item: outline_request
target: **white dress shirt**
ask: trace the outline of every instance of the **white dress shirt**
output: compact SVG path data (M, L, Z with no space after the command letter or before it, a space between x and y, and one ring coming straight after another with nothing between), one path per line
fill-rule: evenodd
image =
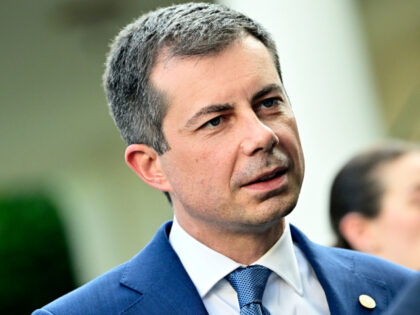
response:
M289 225L285 223L285 229L281 237L266 254L265 254L252 265L262 265L273 271L268 279L262 302L272 315L279 314L283 315L292 314L300 315L315 314L330 314L325 294L312 268L302 252L292 241ZM195 286L209 314L238 315L240 311L236 292L224 277L242 265L202 244L185 231L175 219L169 237L170 242Z

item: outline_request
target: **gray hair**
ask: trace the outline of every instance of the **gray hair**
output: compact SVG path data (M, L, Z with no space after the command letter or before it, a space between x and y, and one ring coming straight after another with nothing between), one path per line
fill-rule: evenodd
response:
M260 25L245 15L221 5L202 3L190 3L171 6L147 13L124 28L119 34L114 41L107 59L104 77L104 85L110 109L111 114L126 144L142 143L151 147L160 155L170 149L162 129L162 122L167 111L168 105L163 96L154 88L149 80L150 73L159 55L164 48L169 53L169 57L178 56L204 56L217 53L228 47L231 43L247 34L252 35L266 46L272 57L281 80L281 74L277 51L274 42L268 32Z

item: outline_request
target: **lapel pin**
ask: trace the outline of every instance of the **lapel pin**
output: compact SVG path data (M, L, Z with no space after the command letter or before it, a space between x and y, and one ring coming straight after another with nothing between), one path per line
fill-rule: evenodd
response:
M368 309L374 309L376 307L376 303L374 299L368 295L363 294L359 296L359 301L362 306Z

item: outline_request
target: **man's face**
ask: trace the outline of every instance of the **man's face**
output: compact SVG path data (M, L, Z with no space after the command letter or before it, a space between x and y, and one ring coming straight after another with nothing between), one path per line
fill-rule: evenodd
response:
M171 149L158 158L168 180L175 213L181 225L199 229L249 232L254 229L262 231L273 224L281 222L282 217L291 211L296 204L304 174L304 160L294 115L270 54L263 44L251 36L236 41L219 54L201 57L175 57L167 59L162 55L152 72L151 82L164 96L169 107L163 122L163 130Z
M402 156L396 160L385 164L377 172L385 190L381 202L380 215L374 219L375 229L377 230L380 254L383 257L411 268L420 270L420 152L414 153L414 152Z

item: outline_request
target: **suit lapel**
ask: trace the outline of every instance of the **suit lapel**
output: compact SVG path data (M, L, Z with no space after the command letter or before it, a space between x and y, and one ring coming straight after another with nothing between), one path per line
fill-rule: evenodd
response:
M138 301L127 309L122 314L190 314L198 315L207 313L200 297L195 287L170 244L168 237L172 224L168 222L160 228L152 241L136 256L128 263L121 280L121 284L142 294Z
M389 303L390 299L390 293L386 287L385 283L368 278L363 274L359 274L355 265L354 256L348 251L328 248L311 242L306 236L291 224L292 237L299 247L304 253L316 274L326 295L331 314L343 315L348 314L380 314L385 310ZM359 296L363 294L372 297L376 302L377 306L373 309L368 309L362 306L359 301Z
M127 264L120 282L124 286L129 288L139 293L139 299L120 314L187 314L195 315L208 314L195 287L170 244L168 237L172 224L168 222L160 228L152 241L136 256L131 260ZM358 274L353 256L346 251L335 250L312 243L303 233L291 225L292 237L307 258L316 274L325 292L331 314L335 315L356 314L379 314L385 310L390 300L390 293L383 282L370 279L363 274ZM369 295L376 301L377 305L375 309L371 310L361 307L358 297L363 294Z

